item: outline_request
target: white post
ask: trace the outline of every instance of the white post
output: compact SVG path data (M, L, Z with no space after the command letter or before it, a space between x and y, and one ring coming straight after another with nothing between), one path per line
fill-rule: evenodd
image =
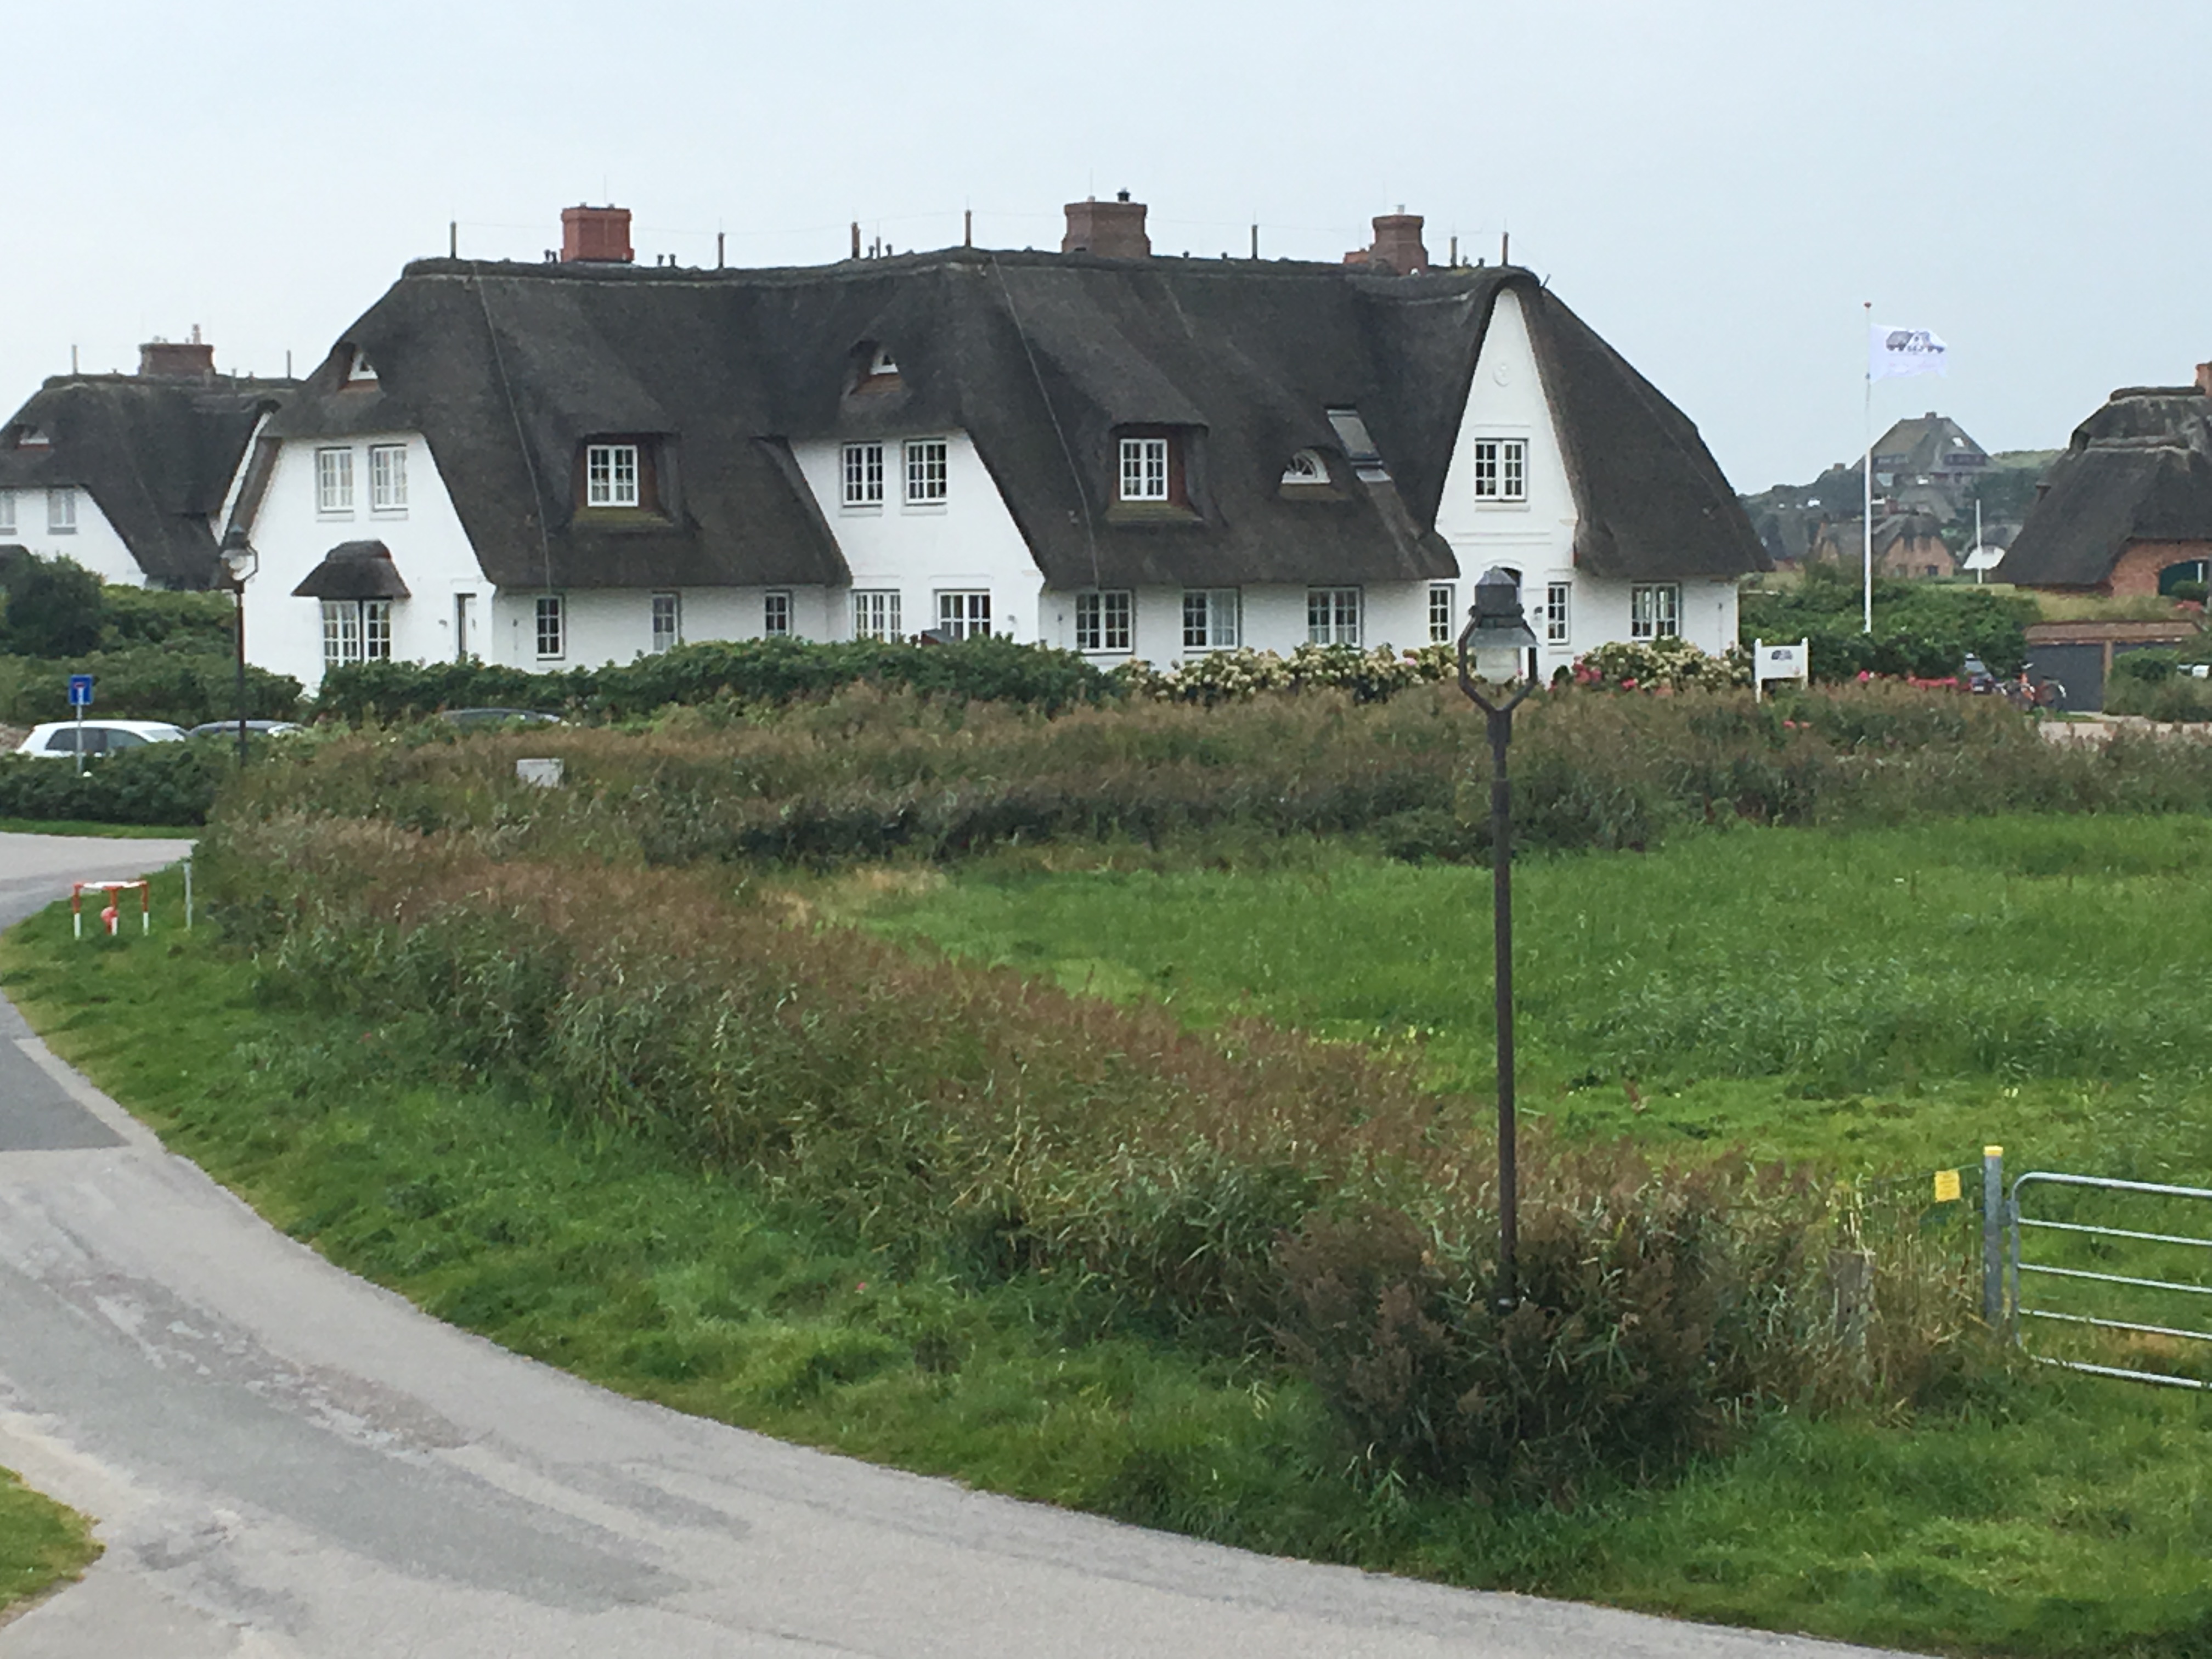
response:
M1873 490L1871 465L1871 357L1866 363L1863 417L1865 443L1863 467L1863 632L1871 634L1872 611L1871 598L1873 530L1872 520ZM1868 349L1871 349L1871 301L1863 303L1866 315Z
M1759 672L1759 666L1763 659L1763 640L1754 639L1753 656L1754 703L1762 702L1762 678Z
M1982 562L1983 545L1983 513L1982 503L1978 495L1976 501L1976 527L1974 550L1974 562L1978 585L1981 585L1985 580L1985 570Z

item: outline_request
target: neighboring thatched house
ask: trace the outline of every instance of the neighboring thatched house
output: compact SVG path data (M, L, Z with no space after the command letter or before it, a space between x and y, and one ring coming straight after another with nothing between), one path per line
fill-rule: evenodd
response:
M147 343L137 374L74 374L50 378L0 430L0 544L17 544L42 556L70 558L110 583L196 590L211 586L217 574L217 533L254 434L296 385L291 380L221 375L214 371L212 347L198 339Z
M2212 364L2198 365L2193 386L2122 388L2075 430L2068 448L2053 465L2001 568L2002 580L2019 586L2121 597L2156 596L2180 577L2202 578L2212 555Z

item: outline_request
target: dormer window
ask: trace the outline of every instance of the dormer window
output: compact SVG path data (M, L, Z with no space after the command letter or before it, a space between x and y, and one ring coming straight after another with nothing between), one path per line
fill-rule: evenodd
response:
M22 427L16 429L14 447L19 449L51 448L51 439L44 429L35 427Z
M1182 434L1169 428L1127 428L1115 438L1115 503L1146 507L1187 506L1188 500L1185 475L1185 454Z
M1327 486L1331 479L1325 458L1316 450L1309 448L1298 451L1291 457L1284 470L1280 482L1285 488Z
M638 445L624 443L586 445L585 505L591 507L635 508L642 505Z
M878 343L865 340L852 352L850 390L855 393L872 393L892 391L901 385L899 366L888 348Z
M356 349L351 354L346 379L349 385L375 382L377 376L365 352Z

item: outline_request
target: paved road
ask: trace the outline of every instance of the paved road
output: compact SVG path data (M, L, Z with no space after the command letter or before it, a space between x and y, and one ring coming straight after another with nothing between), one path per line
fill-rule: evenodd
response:
M1150 1659L1250 1655L1272 1659L1844 1656L1863 1650L1688 1626L1531 1598L1464 1593L1237 1553L992 1497L788 1446L614 1396L438 1323L273 1231L48 1054L0 1002L0 1462L99 1518L108 1553L86 1580L0 1630L0 1659L617 1659L872 1655L902 1659ZM0 835L0 922L27 914L78 877L126 874L182 850L166 843L61 842Z

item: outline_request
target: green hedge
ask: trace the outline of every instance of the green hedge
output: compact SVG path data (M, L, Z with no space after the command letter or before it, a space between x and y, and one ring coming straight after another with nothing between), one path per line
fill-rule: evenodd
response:
M89 763L81 775L70 761L14 755L0 756L0 817L154 825L204 823L231 761L220 739L192 742L150 744Z
M1863 672L1899 677L1940 678L1957 674L1966 655L1977 655L1999 675L2014 675L2026 659L2025 626L2039 617L2035 601L2024 596L1973 586L1881 579L1874 583L1874 631L1863 632L1863 595L1856 573L1818 563L1793 587L1747 590L1741 597L1740 642L1810 641L1813 678L1824 682L1848 681Z
M167 641L61 658L0 657L0 721L25 726L69 718L65 684L70 675L86 672L96 677L94 713L98 717L167 720L186 727L236 714L236 662L228 645L211 651L186 632ZM290 719L297 716L302 687L295 678L249 665L246 675L248 713L252 719Z
M520 707L621 718L645 714L671 704L695 704L722 700L781 704L863 682L955 699L1018 703L1050 712L1106 701L1116 691L1113 678L1074 653L989 637L936 647L872 641L825 644L782 638L693 644L623 665L539 673L479 663L368 663L336 669L325 678L317 708L351 720L402 720L459 707Z

